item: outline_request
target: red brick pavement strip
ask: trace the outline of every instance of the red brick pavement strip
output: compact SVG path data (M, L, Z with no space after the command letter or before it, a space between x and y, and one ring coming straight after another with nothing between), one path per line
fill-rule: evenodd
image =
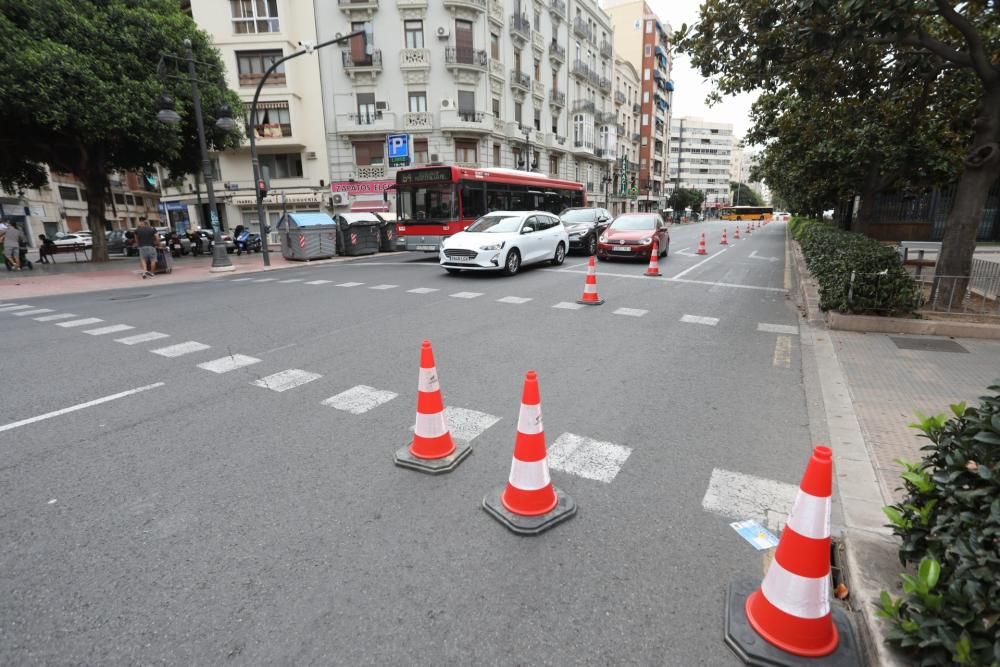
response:
M72 264L61 263L51 266L35 264L35 271L8 272L0 271L0 300L90 292L141 286L145 289L159 285L206 281L231 278L235 275L257 272L327 265L374 257L370 255L359 257L342 257L306 262L285 260L280 253L271 252L271 267L264 267L261 255L229 256L235 271L210 273L211 257L185 257L174 260L172 273L142 280L137 258L117 259L105 265L88 263Z
M928 442L907 425L916 420L915 413L931 414L950 413L949 404L965 401L972 405L1000 375L1000 341L976 339L955 339L969 354L898 349L888 335L829 331L845 376L858 419L871 454L883 497L889 503L901 498L899 473L903 471L894 459L917 461L923 456L919 448Z

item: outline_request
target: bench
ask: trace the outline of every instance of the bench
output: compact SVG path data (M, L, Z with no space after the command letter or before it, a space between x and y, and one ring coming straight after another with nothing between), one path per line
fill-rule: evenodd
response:
M74 257L74 261L79 261L78 254L82 252L85 261L90 261L88 254L88 248L85 244L75 243L74 244L56 245L49 245L43 249L40 249L40 253L44 250L46 257L51 257L54 263L56 254L73 253Z

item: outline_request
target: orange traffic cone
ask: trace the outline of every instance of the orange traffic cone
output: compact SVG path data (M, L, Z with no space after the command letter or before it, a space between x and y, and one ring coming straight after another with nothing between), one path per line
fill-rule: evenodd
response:
M512 463L506 487L502 491L498 489L484 497L483 508L513 532L521 534L537 534L573 516L577 510L575 502L552 484L549 474L537 376L534 370L527 372L524 383Z
M444 403L440 388L431 343L427 340L423 340L421 350L416 418L412 443L396 451L394 459L397 465L433 474L438 474L452 471L472 451L469 443L457 438L453 439L447 425L444 413Z
M595 256L590 256L583 295L576 303L587 305L600 305L604 303L604 300L599 298L597 288L596 271Z
M659 270L658 265L658 259L659 255L658 248L658 239L654 238L651 252L649 265L644 275L652 277L658 277L662 275Z
M837 654L824 664L861 664L856 655L852 662L850 654L858 649L851 627L840 607L831 607L830 519L833 467L831 450L823 446L815 446L772 562L759 588L751 593L754 583L730 585L726 619L726 643L749 664L795 665L802 664L795 656L814 658ZM768 643L759 642L753 632Z
M706 255L707 253L705 241L705 235L703 231L700 238L698 250L696 252L697 255Z
M745 232L748 236L752 234L751 228L749 222L746 226Z
M734 240L740 240L740 235L738 223L735 227Z
M724 228L722 236L720 243L720 245L728 245L727 230L728 229Z

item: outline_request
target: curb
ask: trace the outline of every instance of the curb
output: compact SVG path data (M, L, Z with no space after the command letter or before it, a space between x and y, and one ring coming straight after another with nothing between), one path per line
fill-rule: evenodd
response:
M936 320L907 319L859 315L850 315L834 312L829 312L826 319L830 329L846 331L927 335L1000 340L1000 326L990 324Z

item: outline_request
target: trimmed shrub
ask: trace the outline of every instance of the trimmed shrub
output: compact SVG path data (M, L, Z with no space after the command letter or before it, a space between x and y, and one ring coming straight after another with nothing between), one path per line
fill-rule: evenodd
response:
M801 246L808 268L819 284L820 309L849 313L865 313L887 315L911 313L922 304L922 291L906 271L898 254L891 248L863 235L843 231L827 223L810 219L794 218L790 227L792 234Z
M914 425L932 443L922 448L927 453L919 464L903 463L907 470L902 476L907 497L900 503L884 508L895 534L901 538L899 553L902 564L919 563L916 575L902 574L904 595L899 600L882 591L879 613L893 624L886 640L912 653L922 665L1000 665L1000 380L988 388L993 395L982 397L979 407L967 407L964 403L950 406L954 416L923 417Z

